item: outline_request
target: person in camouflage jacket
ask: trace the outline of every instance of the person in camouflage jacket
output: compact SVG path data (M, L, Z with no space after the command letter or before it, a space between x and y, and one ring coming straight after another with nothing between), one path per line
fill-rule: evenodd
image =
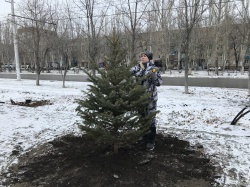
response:
M142 85L146 87L147 92L151 93L150 101L151 100L147 108L146 109L146 113L143 115L146 115L153 111L157 110L157 102L158 98L157 91L157 87L161 85L162 83L162 79L159 70L157 66L156 67L153 61L152 62L153 55L150 51L146 51L141 54L141 62L132 67L130 71L133 76L138 77L144 77L141 83ZM147 143L148 141L147 148L150 149L154 149L156 133L156 120L155 117L152 121L151 126L149 127L151 132L147 135Z

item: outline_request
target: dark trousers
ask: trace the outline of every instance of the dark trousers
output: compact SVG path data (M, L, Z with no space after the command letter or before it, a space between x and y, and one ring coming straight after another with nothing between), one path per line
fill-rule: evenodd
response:
M152 143L156 142L155 141L156 135L156 127L150 127L150 129L149 127L150 131L147 135L147 142Z
M156 135L156 120L157 119L153 118L151 124L149 128L150 132L146 135L146 138L147 142L152 143L156 142L155 141ZM157 107L157 101L152 100L152 103L151 101L147 109L146 115L151 112L156 111Z

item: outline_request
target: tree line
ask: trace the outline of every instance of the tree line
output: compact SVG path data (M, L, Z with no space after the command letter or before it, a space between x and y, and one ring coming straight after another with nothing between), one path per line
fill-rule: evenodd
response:
M127 49L126 55L124 60L129 64L134 63L138 60L138 54L144 50L149 50L153 52L155 58L160 58L164 62L166 67L177 64L177 68L183 61L185 70L185 92L188 93L188 75L193 67L204 66L208 67L213 66L217 75L220 68L224 69L230 66L234 66L243 73L250 56L249 39L250 31L249 0L181 0L177 1L173 0L104 0L75 0L71 1L29 0L25 0L20 4L16 5L15 13L16 23L18 30L18 43L20 59L20 63L24 65L28 64L34 66L34 70L37 74L36 84L39 85L39 76L46 66L48 69L48 62L57 62L58 67L62 70L63 77L65 77L69 66L79 65L87 67L94 74L99 62L103 61L105 56L109 51L106 36L112 35L114 28L119 35L123 44ZM12 20L5 20L0 23L0 63L4 64L8 62L13 62L14 58L12 27ZM176 56L175 60L171 59L174 53Z

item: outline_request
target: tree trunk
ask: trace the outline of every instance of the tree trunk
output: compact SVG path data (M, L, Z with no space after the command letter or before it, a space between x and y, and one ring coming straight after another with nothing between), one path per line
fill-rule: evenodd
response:
M188 88L188 73L189 67L188 56L187 58L188 53L186 53L184 58L185 66L185 93L188 94L189 93Z
M40 73L37 73L36 76L36 86L39 86L40 85L39 81L40 83Z
M250 67L249 65L248 72L248 94L250 97Z
M113 148L114 154L118 154L119 145L116 141L113 146Z

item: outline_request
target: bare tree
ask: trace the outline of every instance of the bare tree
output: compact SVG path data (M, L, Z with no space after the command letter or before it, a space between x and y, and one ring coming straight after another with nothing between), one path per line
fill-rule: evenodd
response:
M210 16L210 27L213 27L214 29L212 33L214 34L213 39L214 37L214 42L212 54L211 59L211 64L213 64L214 62L215 68L215 74L218 75L219 71L219 66L223 66L224 64L223 58L224 58L226 50L225 49L225 45L228 44L229 33L231 28L226 26L232 23L230 23L232 19L231 19L233 15L229 15L230 11L232 12L231 8L229 7L230 3L222 0L211 0L209 4ZM223 27L227 27L227 29L223 29Z
M13 46L12 37L11 32L12 34L10 23L2 22L4 23L0 23L0 56L1 54L0 60L1 70L3 66L3 70L4 69L8 71L12 70L13 67L10 66L11 62L12 64L14 59L14 55ZM7 63L7 67L6 65Z
M66 88L65 83L66 77L68 70L71 65L70 63L73 58L73 52L75 48L76 41L78 40L78 36L74 28L75 24L73 18L74 20L74 15L72 12L72 8L69 3L70 2L66 1L65 8L61 7L64 13L65 14L61 15L57 12L56 16L53 18L53 22L57 23L55 28L57 35L53 50L53 52L58 51L57 55L59 55L60 60L60 65L58 64L59 66L63 81L63 88Z
M109 8L109 4L108 2L104 5L106 6L98 7L99 4L103 3L102 1L98 0L77 0L79 1L75 2L77 6L80 10L80 15L82 19L78 21L82 21L78 24L83 26L81 27L82 31L82 37L87 37L88 43L86 46L88 52L87 54L88 68L93 71L92 72L95 76L95 71L98 66L98 61L100 57L100 46L102 37L101 37L104 32L104 23L105 17Z
M240 5L236 3L235 6L238 10L238 12L241 18L241 21L239 27L238 27L240 35L241 43L239 54L239 58L238 60L241 67L241 74L244 74L244 67L245 57L248 45L249 45L250 29L249 24L250 26L249 13L249 1L247 1L241 0L241 1ZM241 7L243 8L238 8Z
M56 33L53 30L53 23L50 22L52 15L52 9L51 2L44 0L26 0L20 7L21 16L19 16L20 20L19 22L22 27L19 31L20 39L24 45L30 49L33 53L33 57L36 74L36 85L40 85L39 80L40 82L40 72L44 69L45 65L45 60L48 53L53 43L51 38L56 37Z
M241 0L242 10L243 11L239 11L239 12L242 17L243 21L243 25L247 30L245 34L244 41L245 47L244 45L244 50L241 55L240 58L241 61L245 60L244 57L245 59L246 51L246 47L249 47L250 45L249 39L250 37L250 14L249 10L250 6L249 5L249 1ZM248 66L248 73L249 77L248 82L248 93L250 96L250 66Z
M151 21L149 26L150 46L152 46L152 51L154 52L154 56L157 57L161 58L162 62L162 71L164 72L166 67L168 66L167 62L169 58L169 54L173 52L174 51L179 50L179 46L178 37L176 37L176 33L172 32L174 29L174 10L175 12L174 5L174 1L172 0L167 1L165 0L155 0L157 1L152 1L152 6L153 10L151 10L148 14L148 20Z
M236 71L238 68L239 61L240 57L241 49L241 44L242 40L241 39L241 35L239 33L239 29L241 29L236 26L234 26L229 35L229 40L231 45L233 49L233 53L234 59L236 66Z
M178 12L180 19L179 25L182 32L182 47L184 55L185 69L185 93L189 93L188 88L188 74L190 63L190 43L192 40L192 33L194 28L197 24L201 18L206 9L204 6L204 1L202 0L195 0L191 1L187 0L183 0L181 1L180 2L180 7L178 11Z
M144 1L138 0L123 0L119 2L121 4L116 5L117 12L122 15L122 24L124 28L124 32L127 37L128 59L129 63L130 62L136 63L136 54L138 53L137 49L140 49L139 38L139 32L140 34L144 28L145 31L145 27L148 26L148 28L152 28L150 25L153 20L146 19L146 15L151 11L148 10L148 6L151 1L149 0ZM147 46L150 48L147 50L151 50L151 42L150 40L148 45L144 44L141 45L141 48ZM140 42L143 42L147 41L146 39L142 39L145 40Z

